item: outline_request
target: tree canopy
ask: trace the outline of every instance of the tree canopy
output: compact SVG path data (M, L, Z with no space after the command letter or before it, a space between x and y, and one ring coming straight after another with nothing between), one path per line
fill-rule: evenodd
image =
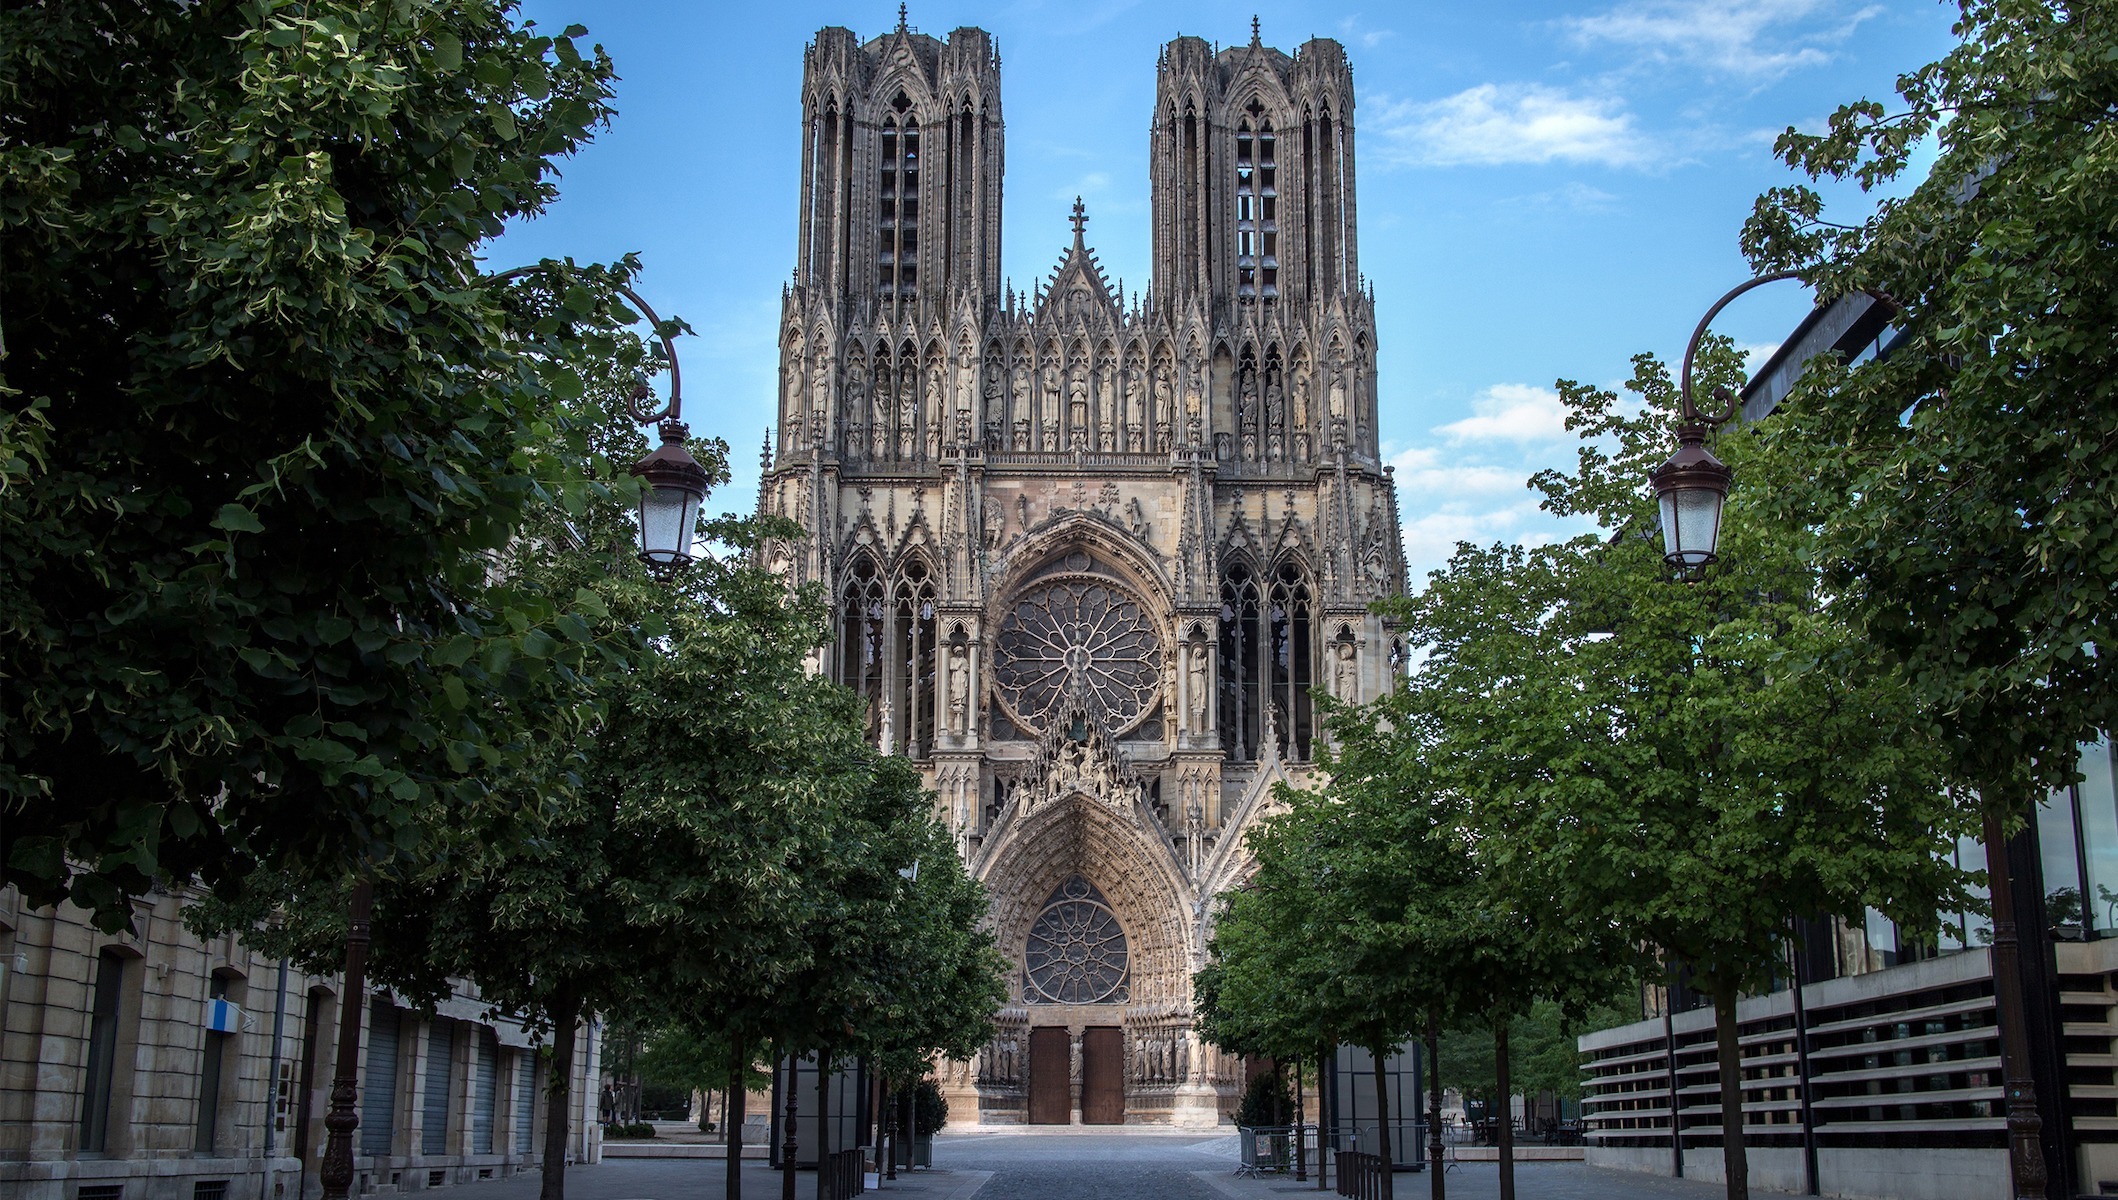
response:
M486 570L535 510L582 500L587 456L558 402L580 393L579 367L607 355L598 331L620 316L587 287L561 291L541 306L486 276L476 247L556 197L556 167L609 117L613 69L605 56L516 20L510 4L258 0L242 4L58 4L11 7L0 21L0 265L9 285L0 382L0 592L0 877L37 904L73 899L110 929L128 921L127 898L166 878L236 887L257 866L377 858L415 846L436 806L476 820L499 804L486 772L524 749L521 711L591 719L581 691L582 619L572 599Z
M1900 339L1890 354L1852 367L1822 355L1765 426L1815 473L1791 479L1776 508L1782 521L1815 522L1822 532L1813 554L1840 606L1868 638L1897 659L1949 737L1956 772L2015 820L2073 774L2077 744L2118 723L2118 628L2118 485L2108 467L2118 446L2118 263L2110 231L2118 227L2118 19L2107 5L2049 0L1960 0L1955 50L1901 77L1889 103L1865 99L1838 108L1821 134L1785 131L1775 153L1814 181L1853 181L1864 192L1901 182L1932 153L1925 178L1860 218L1827 219L1823 197L1808 185L1777 188L1760 198L1742 233L1742 248L1760 270L1797 268L1827 297L1865 290L1887 298Z
M1655 948L1715 1000L1724 1061L1735 1060L1734 1004L1739 993L1765 988L1781 965L1792 919L1879 909L1912 930L1932 928L1937 910L1962 892L1950 851L1976 821L1952 802L1942 748L1903 669L1847 623L1808 569L1809 532L1776 519L1771 504L1801 466L1747 429L1722 435L1720 452L1737 470L1722 533L1722 561L1701 582L1677 583L1663 561L1647 477L1670 445L1675 390L1661 364L1641 355L1629 386L1639 406L1621 405L1615 393L1562 381L1559 388L1582 443L1573 472L1547 472L1533 481L1554 513L1592 518L1606 532L1535 550L1464 547L1408 608L1408 640L1426 651L1411 685L1451 697L1433 753L1445 774L1482 781L1471 814L1489 868L1581 930L1615 932L1621 944ZM1732 1190L1741 1178L1740 1103L1732 1071L1723 1080ZM1705 358L1709 384L1736 369L1730 345L1717 341Z

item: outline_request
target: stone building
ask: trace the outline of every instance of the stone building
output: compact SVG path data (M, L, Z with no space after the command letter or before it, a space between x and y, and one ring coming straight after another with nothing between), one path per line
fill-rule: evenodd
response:
M182 925L183 895L161 891L135 904L135 933L104 935L73 907L32 909L7 887L0 890L0 1195L13 1200L283 1200L316 1195L338 1031L340 980L286 970L229 935L203 942ZM535 1082L539 1050L518 1022L492 1017L469 985L432 1010L412 1009L384 991L365 996L355 1192L393 1192L509 1175L539 1165L545 1121ZM569 1148L576 1161L595 1158L601 1141L588 1081L597 1078L597 1038L591 1025L577 1059Z
M1318 696L1363 701L1389 685L1402 649L1369 603L1405 587L1393 482L1378 453L1373 296L1358 273L1352 75L1342 46L1314 38L1289 55L1258 40L1222 50L1189 36L1161 48L1151 139L1153 277L1145 290L1115 288L1089 246L1081 203L1050 278L1021 294L999 278L1003 145L999 52L976 27L932 37L900 25L866 42L845 28L823 28L804 54L799 231L794 276L783 297L779 424L767 449L760 508L798 520L812 536L766 548L774 567L837 598L838 635L816 666L867 696L871 736L922 765L973 870L992 889L992 928L1020 968L994 1044L946 1074L953 1114L989 1122L1217 1122L1234 1104L1242 1072L1195 1038L1189 978L1203 958L1214 895L1246 877L1242 834L1270 807L1273 782L1306 775L1320 736Z

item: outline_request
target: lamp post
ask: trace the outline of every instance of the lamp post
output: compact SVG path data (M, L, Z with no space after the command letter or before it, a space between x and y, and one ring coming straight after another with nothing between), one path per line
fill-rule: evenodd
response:
M1727 423L1739 409L1739 397L1724 385L1714 388L1715 410L1702 412L1695 404L1692 388L1693 359L1713 318L1735 298L1766 284L1800 277L1796 271L1781 271L1758 276L1726 292L1700 319L1685 350L1680 376L1680 416L1677 451L1649 476L1661 509L1666 561L1687 581L1696 581L1717 558L1722 510L1733 473L1704 446L1706 429ZM2014 1196L2019 1200L2044 1200L2048 1178L2043 1150L2035 1080L2031 1071L2026 1004L2022 986L2020 941L2004 831L1998 814L1987 814L1983 828L1994 927L1990 955L2000 1042L2004 1104ZM1888 297L1870 292L1878 303L1895 306Z
M657 424L663 443L629 470L644 483L638 504L638 557L659 577L666 577L694 560L697 517L709 483L708 474L684 446L689 430L681 419L681 375L673 343L653 309L627 285L615 282L608 284L641 312L661 341L672 379L669 400L659 410L643 407L653 394L643 381L626 400L627 413L640 424ZM371 939L372 883L364 874L355 882L351 897L339 1040L325 1124L328 1134L319 1172L323 1200L346 1200L355 1173L353 1135L360 1125L358 1063L362 1034L365 957ZM541 265L510 269L490 277L491 282L509 281L546 270Z

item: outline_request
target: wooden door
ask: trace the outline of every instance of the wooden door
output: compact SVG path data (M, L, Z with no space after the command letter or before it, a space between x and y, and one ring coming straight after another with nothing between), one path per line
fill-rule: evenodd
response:
M1070 1036L1064 1027L1045 1027L1031 1030L1029 1050L1029 1124L1068 1125L1071 1117L1070 1083Z
M1084 1031L1082 1053L1082 1117L1084 1125L1123 1125L1125 1106L1123 1035L1119 1027L1089 1027Z

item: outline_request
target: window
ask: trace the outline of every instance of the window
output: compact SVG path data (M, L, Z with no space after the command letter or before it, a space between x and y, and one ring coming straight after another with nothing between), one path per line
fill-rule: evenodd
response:
M892 706L898 717L898 747L908 758L923 759L930 755L935 735L936 639L935 590L925 563L914 558L906 566L896 594L897 622L903 641L903 685Z
M421 1127L423 1150L429 1154L449 1153L448 1141L450 1110L454 1095L454 1021L437 1017L430 1023L427 1041L427 1058Z
M2118 931L2118 794L2114 794L2113 747L2108 736L2082 746L2078 769L2084 778L2080 783L2054 792L2038 811L2037 832L2042 871L2046 923L2053 936L2068 940L2105 936Z
M361 1091L360 1153L371 1156L386 1155L391 1152L396 1101L401 1011L384 998L372 1000L363 1085Z
M884 676L884 587L874 560L864 555L853 560L841 591L840 628L838 643L838 682L858 692L867 702L869 739L879 738Z
M1220 696L1219 727L1227 755L1232 761L1251 761L1256 757L1260 741L1262 700L1260 683L1261 643L1258 628L1261 600L1256 579L1247 564L1235 563L1224 571L1220 617Z
M1236 563L1224 571L1220 659L1220 729L1229 758L1235 761L1253 761L1260 754L1269 713L1277 752L1291 760L1306 761L1312 752L1314 717L1312 695L1315 614L1312 593L1302 566L1290 561L1281 564L1263 585L1246 564Z
M1261 246L1261 260L1259 266L1260 293L1269 300L1278 296L1277 280L1276 175L1276 142L1271 123L1263 122L1258 140L1258 156L1257 175L1260 203L1258 229Z
M878 149L878 185L877 248L878 294L885 298L912 295L916 289L917 235L919 181L919 132L909 99L901 92L891 101L890 111L883 116Z
M201 1154L213 1154L216 1145L218 1121L222 1102L222 1080L234 1038L232 1032L217 1032L206 1028L202 1035L201 1079L196 1120L194 1150ZM230 999L231 976L217 971L208 982L209 1013L213 1002Z
M1313 615L1310 590L1303 571L1292 562L1282 564L1274 576L1267 613L1271 643L1271 694L1268 701L1276 712L1280 752L1293 760L1307 761L1311 749L1313 717L1311 700Z
M1236 136L1237 292L1239 297L1255 297L1257 284L1256 209L1257 190L1256 139L1250 121L1246 119L1240 125ZM1254 99L1249 106L1254 112L1259 106Z
M1030 929L1024 955L1024 1001L1031 1004L1086 1004L1126 1002L1129 992L1129 957L1125 933L1101 893L1078 874L1057 887Z
M80 1127L80 1150L85 1153L103 1153L107 1147L119 1041L120 1012L128 958L116 950L106 949L98 955L91 1005L89 1041Z

